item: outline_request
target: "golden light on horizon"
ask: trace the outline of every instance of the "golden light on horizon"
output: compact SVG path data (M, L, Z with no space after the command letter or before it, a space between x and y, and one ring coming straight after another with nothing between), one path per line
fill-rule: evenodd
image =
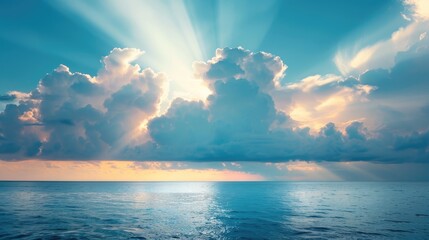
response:
M48 181L260 181L265 180L261 175L238 171L223 169L224 170L212 169L173 169L171 165L167 162L148 162L149 164L141 165L131 161L53 161L28 160L14 162L0 161L0 172L1 180L15 180Z

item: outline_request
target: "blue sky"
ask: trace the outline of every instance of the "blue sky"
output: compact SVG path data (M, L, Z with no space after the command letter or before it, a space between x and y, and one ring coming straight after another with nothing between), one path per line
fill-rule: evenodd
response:
M374 36L368 36L364 43L368 44L384 38L388 38L393 31L406 24L400 13L405 11L401 1L346 1L331 0L327 1L206 1L187 1L183 2L196 33L201 40L201 50L205 53L200 60L208 60L216 48L241 46L252 51L264 51L273 53L285 59L289 67L287 81L296 81L309 75L318 74L336 73L337 71L332 59L340 45L354 44L354 39L363 34L376 32ZM3 67L1 78L0 92L12 90L30 91L44 75L60 63L65 64L75 71L93 74L97 72L100 66L99 59L115 47L135 47L145 50L148 54L157 55L157 50L150 50L150 44L143 41L133 42L132 46L128 46L102 29L96 24L84 18L82 14L71 9L64 2L71 4L82 1L59 1L55 3L48 1L1 1L0 50L4 53L0 57L0 61ZM138 21L149 21L161 32L169 32L168 28L141 13L138 17ZM117 22L114 28L126 37L139 29L129 29ZM103 1L92 1L91 7L95 9L103 5ZM99 14L106 18L111 16L113 12L100 10ZM168 1L157 1L164 7L169 6ZM19 71L23 65L32 67L24 71ZM151 5L151 1L142 1L144 5ZM159 9L158 11L172 11L168 9Z
M261 175L262 179L304 180L309 179L349 180L420 179L425 175L418 169L428 169L429 147L429 127L426 120L429 116L428 74L429 50L429 4L423 0L361 1L192 1L21 1L0 2L0 111L0 160L89 161L109 160L146 161L178 161L193 169L201 169L201 163L212 162L205 169L228 170ZM406 176L398 175L398 164L409 170ZM169 164L172 169L183 170L183 165Z

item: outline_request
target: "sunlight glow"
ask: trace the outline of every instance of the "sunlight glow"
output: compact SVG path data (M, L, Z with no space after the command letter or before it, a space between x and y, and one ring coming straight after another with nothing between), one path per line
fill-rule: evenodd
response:
M65 11L71 11L75 14L85 19L103 32L113 40L121 44L125 47L134 47L147 51L139 62L143 67L148 66L152 68L156 71L162 71L166 73L170 83L170 90L175 94L169 94L167 101L177 97L182 97L188 99L203 99L209 94L209 90L198 80L193 78L192 69L192 63L197 60L206 60L203 54L204 45L197 40L197 35L190 19L183 1L175 1L167 2L161 1L147 2L134 0L120 1L107 0L105 1L93 1L89 2L80 0L74 1L63 1L60 3L52 3L57 7ZM168 12L166 13L158 14L160 10Z
M347 44L347 47L340 48L333 59L339 71L344 75L354 75L358 76L369 69L384 68L391 68L398 60L396 57L397 53L403 52L409 50L411 46L423 40L422 36L429 30L429 1L425 0L404 0L405 5L408 6L411 16L402 14L403 18L409 22L406 26L400 27L394 32L391 34L390 38L373 43L362 45L359 43L366 43L372 34L375 34L378 30L373 33L365 33L361 39L354 39L354 43L350 44ZM383 27L386 28L388 24Z
M68 181L260 181L265 179L261 175L225 169L226 170L210 169L174 169L172 164L167 162L142 162L120 161L50 161L28 160L27 161L13 162L0 161L0 175L2 180L11 180Z
M141 64L142 68L150 67L157 71L165 72L169 80L169 91L165 100L161 105L163 111L173 99L179 97L189 100L204 100L211 93L202 80L194 78L192 66L193 62L208 60L215 48L240 46L242 42L235 42L239 31L246 39L246 49L257 50L268 32L277 14L278 0L272 0L261 2L253 2L251 7L241 6L239 2L227 1L220 1L217 5L217 19L212 23L199 23L194 20L187 7L187 2L183 0L171 1L150 1L128 0L121 1L111 0L97 0L91 1L75 0L73 1L53 1L49 3L60 10L73 15L74 18L83 19L91 24L95 31L100 31L122 47L137 48L145 51L145 55L137 63ZM260 19L263 15L263 21L251 22L255 19ZM214 29L208 27L204 24L214 25ZM235 11L239 3L241 11Z
M360 67L368 61L373 55L374 51L374 47L369 47L361 50L350 62L350 67L354 68L355 69Z
M341 181L342 179L334 173L320 164L315 162L297 161L289 161L291 162L279 163L266 163L267 166L272 166L285 173L281 180L294 181Z
M248 1L248 6L244 5L240 1L221 0L218 4L218 47L226 47L231 44L234 46L238 46L243 43L235 42L239 39L238 34L245 34L247 39L247 44L244 48L254 50L258 49L269 30L278 12L278 7L279 1L275 0L255 1ZM263 16L264 21L261 21L261 16ZM240 12L236 10L240 8ZM258 18L258 22L254 20Z
M332 74L331 74L323 76L319 75L315 75L307 77L301 80L300 82L291 84L288 85L287 88L292 89L300 89L304 92L308 92L314 88L317 87L325 85L330 83L339 81L342 79L341 76L334 75Z

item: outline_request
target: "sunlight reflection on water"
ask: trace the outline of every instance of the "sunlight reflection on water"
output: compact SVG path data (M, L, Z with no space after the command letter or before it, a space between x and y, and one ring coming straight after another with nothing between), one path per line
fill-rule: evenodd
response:
M25 239L44 238L56 238L151 239L169 239L173 238L190 239L228 239L247 238L254 239L307 238L318 237L327 239L348 237L363 238L400 238L423 239L429 235L429 183L322 183L250 182L153 182L149 183L127 182L0 182L0 239L21 238Z

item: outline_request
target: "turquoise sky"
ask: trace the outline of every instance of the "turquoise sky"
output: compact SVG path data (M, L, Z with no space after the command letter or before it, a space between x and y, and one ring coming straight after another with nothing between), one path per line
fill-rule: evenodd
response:
M183 1L187 16L173 16L169 1L141 1L141 8L149 7L157 2L157 6L152 9L165 18L175 20L179 18L188 17L199 41L201 50L204 54L192 60L208 60L217 47L235 47L240 46L253 51L264 51L274 53L282 58L289 67L285 81L296 81L310 75L317 74L338 73L336 67L332 60L337 50L343 46L355 43L357 37L364 35L368 38L359 44L368 44L388 37L395 30L407 23L400 15L405 10L400 0L375 1L369 0L358 0L344 1L338 0L316 1L312 0L296 1L240 1L231 1ZM95 74L100 66L99 58L115 47L136 47L144 50L151 56L156 57L160 54L158 49L151 49L151 44L140 38L134 41L136 33L144 30L127 26L127 20L107 22L108 26L132 43L128 45L108 32L76 10L81 1L35 1L21 0L17 1L0 1L0 15L2 19L0 23L0 62L2 66L0 77L0 92L12 90L28 91L34 88L40 78L60 63L65 64L75 71ZM87 7L95 10L101 19L115 19L115 12L104 5L104 1L92 1ZM138 13L135 21L148 22L160 33L168 33L171 27L147 15ZM173 45L184 39L164 39ZM167 38L168 34L159 34ZM21 70L25 65L26 71Z
M102 160L135 162L129 171L148 161L156 162L144 166L167 172L172 169L185 172L190 169L199 174L201 170L262 180L428 180L429 138L429 35L429 3L425 0L322 0L269 0L265 1L247 0L176 0L122 0L66 0L54 1L6 0L0 3L0 164L6 165L18 160L33 160L26 165L24 161L16 164L42 170L47 161L70 160L85 162ZM116 164L106 163L105 169ZM117 164L123 168L131 165Z

